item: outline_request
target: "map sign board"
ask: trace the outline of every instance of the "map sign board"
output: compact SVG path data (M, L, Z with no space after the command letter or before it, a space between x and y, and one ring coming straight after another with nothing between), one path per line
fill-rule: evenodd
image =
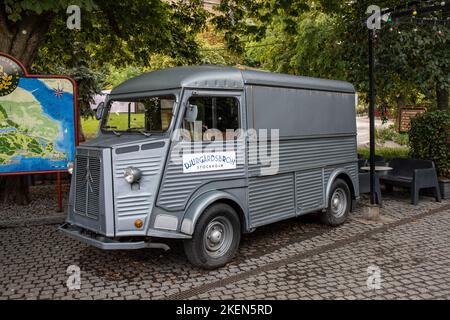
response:
M0 175L34 173L47 173L67 171L67 163L74 160L77 141L76 83L72 79L61 76L43 76L29 75L21 63L10 56L0 53Z

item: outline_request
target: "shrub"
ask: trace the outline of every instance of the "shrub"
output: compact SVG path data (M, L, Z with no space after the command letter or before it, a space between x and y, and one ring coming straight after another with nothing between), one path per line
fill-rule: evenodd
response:
M356 114L359 116L363 116L368 114L368 107L364 105L357 105L356 110Z
M387 141L392 141L400 145L408 145L409 138L407 133L398 133L395 127L395 125L390 125L389 127L385 128L376 129L376 137L379 142L384 143Z
M446 111L435 111L422 114L415 117L411 120L411 128L409 134L410 156L414 158L433 160L436 166L438 175L444 177L450 177L450 112Z

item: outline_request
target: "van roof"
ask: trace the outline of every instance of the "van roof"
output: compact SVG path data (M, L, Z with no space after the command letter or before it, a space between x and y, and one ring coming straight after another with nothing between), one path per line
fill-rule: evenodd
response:
M297 88L348 93L355 93L354 87L348 82L315 78L252 70L242 70L237 68L211 65L204 65L202 66L193 66L179 67L163 69L146 73L126 81L114 88L111 92L112 95L121 94L163 90L167 89L186 88L236 89L243 89L245 85L254 85Z

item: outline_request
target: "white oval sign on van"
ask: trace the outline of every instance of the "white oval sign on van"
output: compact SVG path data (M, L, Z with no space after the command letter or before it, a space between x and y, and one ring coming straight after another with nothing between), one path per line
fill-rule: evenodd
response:
M223 170L236 169L236 152L212 152L210 153L183 154L183 172L186 173L203 172L208 171Z

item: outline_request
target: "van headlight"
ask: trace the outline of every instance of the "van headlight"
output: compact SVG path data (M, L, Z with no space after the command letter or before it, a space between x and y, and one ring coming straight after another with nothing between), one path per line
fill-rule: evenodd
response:
M68 173L72 175L74 170L74 162L68 162L67 167Z
M133 167L129 167L124 170L124 177L127 182L131 184L139 181L142 175L141 171L137 168Z

